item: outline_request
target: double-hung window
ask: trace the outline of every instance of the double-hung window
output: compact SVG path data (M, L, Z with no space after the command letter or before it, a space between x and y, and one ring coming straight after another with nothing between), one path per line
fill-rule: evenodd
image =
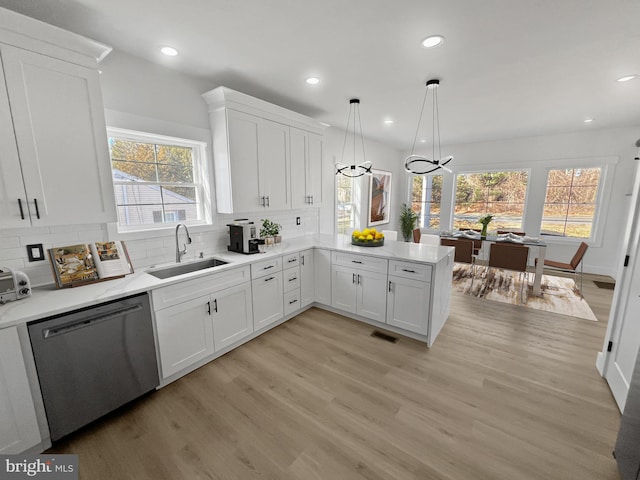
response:
M355 216L356 212L354 195L355 193L355 179L341 175L336 175L336 202L337 206L336 231L339 234L345 234L355 226Z
M429 229L439 230L441 223L440 219L441 211L442 185L443 179L443 175L429 175L427 176L414 176L410 177L410 192L411 210L419 214L419 227Z
M479 218L486 214L491 214L495 217L491 223L491 229L522 230L528 181L528 172L524 170L512 170L510 171L494 171L478 173L462 173L456 175L455 207L453 221L454 228L461 229L481 229Z
M541 225L541 234L545 235L587 239L592 239L598 201L598 190L603 170L599 167L594 168L575 168L550 170L548 174L546 194Z
M211 219L205 219L207 210L204 206L207 188L205 161L205 144L200 142L120 129L108 128L108 138L112 169L112 174L118 218L118 228L122 231L151 229L178 223L194 224L205 223Z

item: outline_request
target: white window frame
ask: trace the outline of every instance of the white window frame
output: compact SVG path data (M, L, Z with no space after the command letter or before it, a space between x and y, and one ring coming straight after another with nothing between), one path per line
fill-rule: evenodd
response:
M133 225L129 226L121 225L119 219L115 223L116 233L130 233L156 231L172 229L180 222L191 226L212 225L212 215L210 206L206 203L212 194L209 179L206 150L206 142L126 129L113 127L107 127L107 134L108 138L114 137L134 141L159 145L169 145L187 147L193 151L194 181L200 199L198 203L199 215L200 219L177 222L166 222L142 225ZM115 192L116 185L112 179L112 184Z
M439 232L444 229L443 225L443 209L445 185L446 177L441 173L435 173L428 175L408 175L407 188L408 195L407 196L407 205L411 206L412 202L413 186L413 181L415 177L419 177L423 178L428 177L442 176L442 190L441 195L440 208L439 223L440 227L436 229L424 227L424 216L422 213L419 220L419 227L424 230L430 232ZM424 196L424 190L423 193Z

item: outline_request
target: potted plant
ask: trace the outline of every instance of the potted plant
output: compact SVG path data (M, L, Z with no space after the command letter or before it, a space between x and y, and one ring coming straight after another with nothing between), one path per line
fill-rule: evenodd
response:
M485 214L484 216L480 217L479 222L480 223L482 224L481 237L486 237L487 235L487 229L489 224L492 220L495 217L491 214Z
M262 226L260 230L260 236L266 240L267 245L274 243L280 243L281 239L279 233L282 226L268 219L261 219L262 223Z
M401 208L400 215L400 225L402 234L405 242L411 241L414 229L417 221L419 217L406 203L403 203Z

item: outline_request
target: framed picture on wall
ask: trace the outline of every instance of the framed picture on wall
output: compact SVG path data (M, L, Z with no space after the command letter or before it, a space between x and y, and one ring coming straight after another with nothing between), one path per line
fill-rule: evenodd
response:
M379 170L372 170L372 174L370 177L370 186L369 190L370 194L369 203L369 216L368 225L372 226L389 223L391 192L391 187L392 173Z

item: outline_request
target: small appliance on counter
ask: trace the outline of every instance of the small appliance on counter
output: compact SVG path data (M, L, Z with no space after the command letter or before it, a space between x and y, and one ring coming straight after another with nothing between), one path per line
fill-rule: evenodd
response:
M227 225L229 228L229 241L228 250L234 252L249 254L259 253L259 240L258 238L255 224L247 219L237 219L232 223Z
M0 304L25 298L31 295L31 288L29 278L24 272L6 267L0 267Z

